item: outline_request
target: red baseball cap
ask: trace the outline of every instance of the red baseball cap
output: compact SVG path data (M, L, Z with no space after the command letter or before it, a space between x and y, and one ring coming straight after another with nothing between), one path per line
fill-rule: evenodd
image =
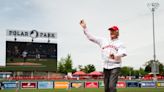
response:
M113 26L111 27L107 30L114 31L119 31L119 28L117 26Z

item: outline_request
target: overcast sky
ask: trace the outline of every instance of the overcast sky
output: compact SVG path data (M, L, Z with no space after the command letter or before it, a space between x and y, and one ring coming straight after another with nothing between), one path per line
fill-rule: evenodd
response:
M102 62L100 50L99 46L91 42L87 39L83 33L82 29L79 24L80 19L84 19L87 23L88 28L90 32L97 36L102 37L109 37L109 34L107 30L109 26L117 25L120 30L120 39L125 45L127 49L128 56L123 59L122 66L129 66L133 67L137 69L144 66L143 65L147 60L153 59L153 44L152 37L153 33L152 28L152 15L150 10L147 6L147 3L154 1L157 1L160 5L155 12L155 23L156 45L156 52L157 58L160 62L164 63L164 28L163 24L164 20L164 0L0 0L0 29L2 33L5 33L7 29L27 30L31 30L35 29L39 31L52 32L57 32L58 54L58 61L61 57L65 57L69 54L71 54L73 62L73 67L76 68L80 65L95 64L97 71L102 71ZM4 35L1 34L2 39L6 39Z

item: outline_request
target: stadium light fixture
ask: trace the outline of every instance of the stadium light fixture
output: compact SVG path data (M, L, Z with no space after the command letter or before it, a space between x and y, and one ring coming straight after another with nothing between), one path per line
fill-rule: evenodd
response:
M156 75L159 70L157 68L158 66L156 60L156 51L155 38L155 29L154 16L155 10L159 7L159 3L155 2L151 2L153 3L147 3L148 8L151 10L152 14L152 20L153 34L153 60L154 58L151 69L154 76L154 80L157 80L157 76Z

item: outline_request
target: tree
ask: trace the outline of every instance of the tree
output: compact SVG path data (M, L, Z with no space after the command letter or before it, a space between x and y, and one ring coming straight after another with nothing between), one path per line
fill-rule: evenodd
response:
M80 71L84 71L84 69L82 65L78 65L79 72Z
M131 76L133 73L133 69L134 68L125 66L121 68L121 74L119 75L124 76Z
M93 64L89 64L83 67L82 65L80 65L78 67L80 71L84 71L85 73L89 73L95 71L96 69L94 65Z
M159 73L162 75L164 75L164 66L161 62L159 65Z
M152 64L154 61L155 60L151 60L147 61L145 65L146 65L145 70L145 72L150 73L151 72L151 68ZM164 73L163 68L164 67L162 63L157 60L158 61L155 61L159 68L159 74L163 74Z
M150 64L145 67L145 71L146 73L150 73L151 71L151 64Z
M164 65L161 63L159 63L159 74L164 75Z
M136 76L134 77L139 78L140 75L139 70L133 70L133 76Z
M63 73L65 73L64 63L64 59L62 57L60 61L58 64L58 70L57 68L58 72Z
M58 64L58 72L67 74L69 72L76 72L76 69L73 69L72 66L72 62L71 55L69 53L66 58L61 58L61 59Z
M68 54L66 58L65 59L65 64L64 62L65 70L67 73L69 72L72 72L72 62L71 55Z
M146 75L147 73L147 71L146 73L144 69L140 67L139 71L139 75L142 76Z
M84 67L84 71L87 73L90 73L96 70L94 65L92 64L88 64L88 65Z

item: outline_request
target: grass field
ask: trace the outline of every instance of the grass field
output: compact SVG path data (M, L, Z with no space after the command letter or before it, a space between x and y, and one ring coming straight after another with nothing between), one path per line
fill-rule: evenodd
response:
M48 71L46 70L51 71L56 71L57 69L57 61L54 59L47 59L49 58L45 59L40 59L40 61L35 61L35 59L27 59L26 64L27 62L30 63L42 64L37 66L29 65L8 65L8 63L23 63L23 59L21 58L14 58L14 61L10 61L11 58L7 58L7 66L5 67L0 67L0 70L5 71Z
M89 88L80 88L76 89L68 89L70 90L64 89L22 89L17 92L104 92L103 88L93 88L95 89ZM164 88L121 88L116 92L164 92ZM16 90L11 90L7 89L9 90L0 90L0 92L16 92Z

